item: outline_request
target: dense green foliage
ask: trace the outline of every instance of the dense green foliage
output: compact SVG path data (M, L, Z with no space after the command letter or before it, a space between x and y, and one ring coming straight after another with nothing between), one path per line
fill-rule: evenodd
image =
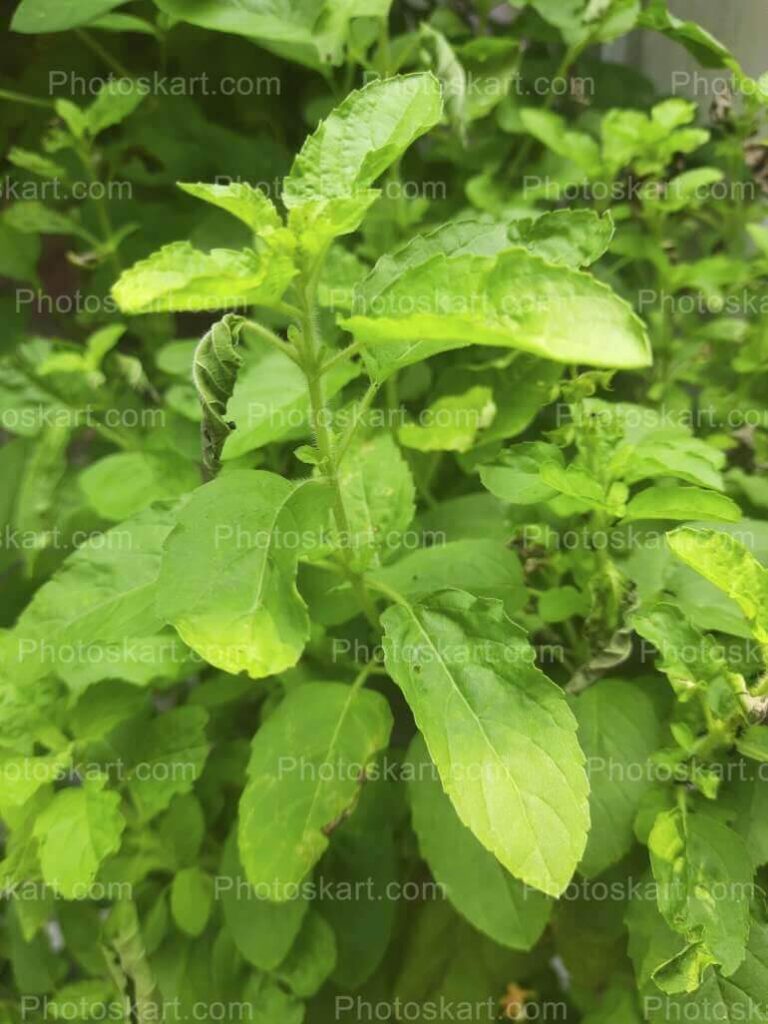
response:
M765 143L768 79L752 80L718 41L656 0L532 0L516 5L391 3L387 0L21 0L4 41L0 130L8 161L0 213L2 617L0 621L0 1023L115 1020L128 1024L192 1020L289 1024L379 1020L585 1020L586 1024L768 1020L768 726L768 338ZM665 36L715 74L659 84L603 57L601 47L634 30Z

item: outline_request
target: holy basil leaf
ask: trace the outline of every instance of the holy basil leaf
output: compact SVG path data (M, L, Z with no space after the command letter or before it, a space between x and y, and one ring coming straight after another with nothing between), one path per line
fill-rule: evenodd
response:
M302 881L328 846L328 836L355 803L367 767L376 753L386 745L393 722L387 701L379 694L338 683L310 683L293 690L253 738L248 773L249 782L240 800L239 847L243 866L250 882L279 902L291 897L291 890Z
M243 319L233 314L226 314L221 321L215 323L203 337L194 351L192 369L192 378L202 408L203 420L202 431L204 464L209 471L214 471L218 464L222 449L233 427L226 417L227 404L233 393L242 359L239 349Z
M420 136L436 124L441 114L441 101L439 84L431 74L419 73L371 82L362 89L351 93L343 101L305 142L284 182L283 200L289 209L310 201L348 197L367 188Z
M102 862L119 848L125 820L120 810L120 797L118 793L102 788L92 780L77 788L69 788L58 792L35 822L35 833L40 843L40 862L45 882L56 892L68 899L85 899Z
M704 811L684 814L676 809L659 814L649 838L649 847L654 875L659 885L658 900L659 908L670 926L690 941L700 940L726 976L732 975L744 961L750 924L750 903L753 873L752 860L742 839L737 833Z
M407 553L394 562L370 573L371 579L382 582L409 599L417 599L451 586L467 588L476 596L501 600L509 614L519 610L528 601L521 566L517 555L502 544L492 539L463 539L436 544L431 547Z
M146 452L123 452L110 455L91 464L79 477L79 485L92 508L103 518L114 521L120 521L138 513L156 501L173 500L194 489L200 482L200 474L194 464L172 452Z
M551 902L547 897L513 878L460 820L441 784L422 737L417 735L408 752L409 792L414 827L422 855L453 905L470 923L502 945L515 949L529 950L540 937L549 917Z
M676 557L716 586L736 602L749 622L759 643L768 643L768 572L742 542L726 533L683 527L667 535L667 543Z
M551 264L523 249L512 248L495 256L464 255L451 258L440 254L409 270L379 291L375 272L359 288L353 315L340 323L371 350L406 337L416 338L401 363L409 363L439 352L472 344L515 348L557 361L609 367L638 368L651 364L650 344L644 327L626 303L603 284L581 271Z
M607 251L614 233L614 226L610 213L601 216L591 209L578 210L558 210L544 214L535 220L514 221L509 230L510 241L523 245L533 253L552 263L578 268L593 264Z
M290 253L283 243L274 247L264 242L262 250L245 249L241 251L214 249L208 252L196 249L186 240L167 245L124 272L111 291L120 309L129 314L170 311L200 311L226 309L257 304L270 305L279 301L295 273Z
M87 23L126 2L126 0L57 0L56 4L48 0L22 0L15 12L11 25L11 30L23 33L43 33L64 31Z
M232 936L239 952L249 964L266 971L274 970L285 960L298 935L309 906L306 898L300 894L288 901L277 903L260 896L256 888L247 881L239 857L236 828L234 829L225 844L217 883L227 929Z
M111 645L121 645L135 637L154 635L163 625L163 614L155 609L155 591L160 570L162 544L174 526L174 515L168 511L150 510L88 540L68 557L56 574L39 589L20 617L8 640L5 669L17 678L33 680L54 671L77 690L79 667L93 664L102 671L101 678L108 677L110 668L107 652Z
M296 566L305 535L292 503L299 489L281 477L264 471L235 470L195 490L179 514L177 524L167 541L157 588L157 612L175 626L184 641L210 663L234 674L246 670L254 679L273 674L295 665L310 633L306 609L295 586Z
M349 528L349 536L337 535L337 545L348 550L355 565L362 569L380 565L383 559L402 544L415 511L415 487L410 470L390 435L382 433L369 438L361 438L352 445L342 460L338 473L345 511Z
M580 870L589 877L599 874L626 855L634 841L633 827L641 801L653 782L650 758L661 742L661 727L653 696L637 683L619 679L603 679L587 689L572 705L579 727L578 738L587 758L587 767L590 783L590 832Z
M275 206L265 193L245 182L233 182L228 184L186 183L179 182L177 186L190 195L224 209L248 225L255 234L266 236L282 227L282 222Z
M405 695L459 818L516 878L548 894L558 895L564 890L585 848L589 820L584 757L576 739L576 723L559 689L533 665L533 652L523 631L507 619L500 602L481 600L459 590L441 592L412 605L403 600L383 613L385 664Z
M646 519L687 520L737 522L741 517L741 510L733 500L722 494L701 488L675 485L671 486L652 486L640 492L628 502L623 522Z

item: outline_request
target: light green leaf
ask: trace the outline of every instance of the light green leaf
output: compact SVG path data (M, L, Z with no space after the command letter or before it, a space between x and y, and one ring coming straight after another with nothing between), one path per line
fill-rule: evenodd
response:
M192 196L222 208L248 225L255 233L266 237L272 232L282 228L282 221L273 203L264 192L245 182L236 182L226 184L188 183L178 182L178 187Z
M103 85L94 101L85 111L88 132L93 136L121 122L138 107L147 95L148 90L129 78L116 78L108 81Z
M226 462L274 441L308 437L311 433L311 406L306 376L299 366L281 351L257 339L243 351L243 364L226 407L225 421L234 425L234 429L229 429L222 451L222 461ZM359 369L352 361L344 360L332 367L324 377L324 393L327 400L331 398L359 373Z
M501 600L510 615L524 606L527 601L527 591L524 584L522 569L517 555L504 544L492 539L463 539L434 544L430 547L405 554L395 562L371 572L369 578L383 583L409 599L418 599L436 591L451 587L468 588L475 596Z
M54 422L43 427L24 464L18 483L15 504L14 525L23 536L34 537L34 546L25 547L22 553L28 573L32 574L39 555L51 542L56 524L56 499L57 489L67 469L67 449L71 438L72 430L70 424Z
M588 614L590 602L586 594L569 585L554 587L543 592L539 598L537 611L541 619L547 623L564 622L576 615L584 617Z
M561 450L554 445L543 442L525 442L512 446L501 453L493 464L480 466L480 478L482 483L494 496L512 504L533 504L547 500L557 494L557 490L543 479L542 471L545 466L563 467L564 459Z
M321 914L313 907L305 917L300 931L288 955L274 972L275 977L285 985L299 998L308 999L315 995L334 971L337 959L337 948L334 930Z
M74 218L46 206L38 200L23 200L13 204L4 211L3 218L6 224L15 230L27 234L41 234L70 235L83 238L88 241L93 241L88 234Z
M660 519L735 522L741 519L742 514L740 508L733 500L722 494L701 488L673 485L671 486L653 486L644 490L632 498L627 505L623 522L648 519Z
M662 740L661 726L653 698L641 684L619 679L603 679L587 689L571 705L579 725L578 738L586 756L590 787L590 806L591 828L580 871L589 877L599 874L626 855L634 842L634 824L642 799L654 782L650 759Z
M9 808L21 807L29 801L42 786L66 779L71 762L71 750L67 749L53 754L29 757L21 754L8 754L0 757L0 809L5 816Z
M171 910L174 920L181 931L195 937L201 935L204 930L211 912L214 896L213 879L197 866L180 869L175 875L171 888L170 902Z
M742 734L737 741L736 746L740 753L747 757L760 762L768 762L768 727L761 725L751 725Z
M385 664L405 695L459 818L516 878L553 896L563 892L585 848L589 821L584 757L576 739L576 723L560 690L533 665L533 652L523 631L506 618L501 603L477 599L462 591L444 591L415 604L399 603L383 613Z
M390 434L382 433L368 438L362 438L351 445L338 468L338 477L349 530L349 537L334 533L338 545L347 548L357 566L365 568L378 566L387 555L401 545L415 512L415 487L410 470Z
M16 10L10 27L14 31L22 33L43 33L63 31L82 25L121 5L126 0L58 0L54 3L49 0L22 0Z
M206 252L196 249L186 240L167 245L124 272L112 288L112 293L120 309L129 314L169 311L199 311L223 309L257 304L268 305L278 302L295 272L290 253L282 244L274 248L264 242L261 251L217 249Z
M376 270L360 287L352 316L340 322L361 342L373 346L406 338L419 339L412 346L415 359L473 343L518 349L560 362L610 367L637 368L651 364L650 345L644 326L627 304L605 285L583 272L549 263L521 248L513 248L494 256L434 256L378 290Z
M308 200L290 208L288 215L288 227L296 239L300 253L312 259L325 251L333 239L356 231L360 226L367 212L380 195L379 189L363 189L352 195Z
M762 566L741 541L727 534L710 530L699 530L683 527L667 535L667 543L677 558L708 580L735 601L749 622L759 643L768 643L768 571Z
M174 519L171 512L151 510L87 541L68 557L58 571L37 592L20 617L9 638L4 671L18 680L35 680L53 671L77 689L78 667L94 663L108 673L109 663L104 651L111 645L120 644L134 637L151 636L163 626L163 617L155 608L155 590L159 573L162 544L173 527Z
M239 857L236 828L232 830L225 844L218 879L219 892L226 926L240 953L248 963L262 970L271 971L283 963L296 939L308 909L308 902L300 892L291 900L280 903L271 902L259 895L255 887L247 881Z
M328 846L328 834L355 803L364 771L376 753L387 744L393 721L387 702L380 694L338 683L310 683L292 690L271 717L263 724L253 739L248 774L249 782L240 800L239 850L248 880L280 902L290 897L291 889L303 880Z
M310 632L306 609L295 586L297 560L302 551L303 530L292 500L306 486L321 488L319 484L294 485L273 473L237 469L197 489L179 513L177 525L166 544L157 590L157 611L175 626L184 641L211 664L234 674L246 670L254 679L277 673L293 666L298 661Z
M81 787L62 790L56 794L35 822L34 832L40 843L40 862L44 880L55 891L67 899L81 899L89 897L88 888L94 881L100 865L108 856L117 852L126 822L120 810L119 793L101 788L93 782L87 781Z
M422 855L427 862L434 877L456 909L474 926L502 945L515 949L529 950L538 940L547 922L551 908L551 901L539 892L531 890L509 874L492 853L487 850L460 820L441 784L422 737L417 735L410 747L405 769L409 782L408 786L414 828Z
M540 477L542 482L553 490L576 500L585 507L608 512L615 516L621 515L624 510L623 499L627 492L625 487L619 488L619 493L614 494L586 470L574 465L563 467L555 462L547 462L540 468Z
M533 253L552 263L577 268L590 265L598 260L607 250L614 233L613 221L609 212L601 216L593 210L583 209L567 210L563 209L546 213L534 220L524 220L513 222L509 228L510 241L525 246Z
M658 898L659 909L671 927L690 941L701 940L726 977L733 974L744 961L749 931L753 873L752 861L744 842L738 834L705 811L683 813L677 809L659 813L648 842L654 876L659 885Z
M211 326L194 351L192 366L192 379L202 408L203 420L202 432L204 464L211 473L217 468L222 449L232 429L226 415L227 404L233 393L238 373L243 361L239 349L243 322L242 318L233 314L226 314L221 320Z
M128 767L128 787L134 804L143 822L147 822L167 808L176 795L190 792L201 773L210 749L205 730L208 719L206 710L197 706L180 706L157 716L148 723L144 721L131 727L118 741Z
M566 120L554 112L540 108L525 108L520 111L520 117L526 130L556 154L572 161L589 176L598 176L603 168L599 145L593 138L585 133L568 129Z
M305 142L284 182L283 200L289 209L310 201L351 196L369 187L414 141L437 123L441 113L440 87L432 74L419 73L369 82L363 89L351 92Z
M90 505L103 518L115 521L127 519L155 502L175 499L200 485L199 469L192 463L173 452L137 452L118 452L89 465L79 476L79 485Z
M493 422L496 412L492 389L482 386L476 386L459 395L450 395L439 399L423 411L417 423L407 423L399 428L398 439L403 446L422 451L454 451L465 452L473 446L481 432Z

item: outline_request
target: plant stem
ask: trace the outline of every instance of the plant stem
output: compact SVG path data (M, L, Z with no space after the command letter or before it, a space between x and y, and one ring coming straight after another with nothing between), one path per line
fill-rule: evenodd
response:
M114 56L86 31L82 29L76 29L75 33L88 48L92 50L98 57L120 77L130 77L130 72Z
M274 332L265 326L253 320L245 320L245 326L252 331L269 344L276 348L298 365L301 365L298 353L293 345L283 340Z
M332 367L346 360L351 358L361 350L363 342L357 341L338 352L322 365L319 372L321 375L325 375Z
M30 96L13 91L4 89L0 89L0 99L24 104L45 109L50 109L54 107L53 101Z
M310 400L314 433L323 471L329 480L332 489L334 518L342 540L341 554L352 585L366 617L374 628L378 629L378 614L375 604L368 593L360 573L356 571L350 558L348 545L352 544L352 533L344 502L338 471L338 462L334 448L334 443L329 424L329 411L326 404L322 379L320 345L316 335L315 312L313 305L313 291L308 289L305 295L305 309L302 319L302 350L299 357L306 376Z

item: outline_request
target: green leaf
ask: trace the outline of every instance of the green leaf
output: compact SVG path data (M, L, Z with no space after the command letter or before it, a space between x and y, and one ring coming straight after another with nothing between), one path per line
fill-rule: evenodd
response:
M593 138L585 133L569 130L565 119L551 111L539 108L525 108L520 111L520 118L526 130L533 136L558 155L572 161L589 176L598 176L602 169L602 161L598 144Z
M107 81L102 87L93 103L86 109L85 114L88 132L93 136L120 123L139 106L147 95L147 89L141 87L139 83L129 78L118 78Z
M675 556L725 593L736 602L749 622L754 634L760 643L768 643L768 571L757 560L742 542L728 534L709 530L698 530L682 527L667 535L667 543Z
M550 588L540 595L538 603L538 613L541 619L547 623L564 622L576 615L586 617L589 610L589 601L588 596L572 586L566 586Z
M614 227L610 212L601 216L591 209L559 210L546 213L534 220L524 220L513 222L509 229L510 241L524 246L533 253L554 264L560 264L578 269L596 262L607 250L614 234Z
M56 753L42 756L28 757L24 755L9 754L0 758L0 808L5 816L10 808L20 807L30 801L42 786L52 784L65 778L71 763L71 750L67 749Z
M15 503L14 526L24 535L35 538L33 547L25 547L22 553L28 573L32 573L40 553L51 543L56 525L56 503L57 489L67 470L67 450L71 437L71 426L67 424L52 423L43 428L25 462L18 484Z
M705 67L717 68L728 67L734 70L739 67L728 49L706 30L694 22L680 19L668 10L666 0L651 0L641 15L640 25L663 34L672 40L679 43L687 50Z
M282 228L282 221L273 203L264 192L244 182L232 182L228 184L187 183L179 182L178 187L192 196L222 208L249 226L254 233L264 236Z
M578 738L587 759L587 767L590 783L590 808L591 828L580 870L588 877L596 876L626 855L634 843L634 822L645 794L652 786L654 779L650 758L660 744L662 737L661 725L653 697L648 688L627 680L603 679L590 687L571 705L579 725Z
M745 756L760 762L768 762L768 728L761 725L752 725L747 728L737 741L736 745L739 752Z
M504 501L517 505L535 504L555 496L558 491L543 479L542 471L546 466L563 467L564 459L560 449L554 445L543 442L525 442L510 447L501 453L493 464L480 466L480 478L484 486L494 495Z
M93 241L88 234L74 218L46 206L38 200L24 200L13 204L4 211L3 218L6 224L15 230L27 234L41 234L70 235L83 238L87 241Z
M644 326L627 304L603 284L583 272L551 264L523 249L513 248L494 256L463 255L454 257L438 255L405 272L379 291L376 270L360 287L352 316L340 322L360 341L370 347L412 337L419 340L411 345L416 359L472 343L518 349L557 361L607 367L638 368L651 364L650 345Z
M81 899L89 897L88 889L94 881L100 865L108 856L117 852L125 825L125 820L120 810L120 797L118 793L104 789L94 782L87 782L78 788L70 788L58 792L36 820L35 832L40 844L40 863L45 883L66 899Z
M348 197L368 188L414 141L437 123L441 113L440 87L432 74L419 73L370 82L362 89L351 92L305 142L284 182L283 201L289 209L314 200Z
M194 489L201 481L197 466L169 450L168 452L123 452L107 456L91 464L79 475L79 485L92 508L105 519L119 521L129 518L155 502L173 500Z
M253 679L281 672L297 663L309 635L307 612L295 586L297 560L302 551L304 533L295 500L305 486L321 489L321 485L306 482L296 488L282 477L263 471L234 470L195 490L178 515L177 525L167 541L157 589L157 610L176 628L184 641L210 663L234 674L245 670Z
M285 960L298 935L309 905L307 900L300 892L292 899L280 903L272 902L260 896L256 888L247 881L239 857L237 837L237 830L233 829L225 843L217 885L217 897L221 899L225 923L240 953L248 963L262 970L272 971Z
M749 930L753 872L752 860L742 839L738 834L705 811L684 814L677 809L660 813L649 836L649 848L654 876L659 885L658 894L659 909L671 927L690 941L701 940L726 977L733 974L744 961Z
M170 904L173 917L180 930L188 935L195 936L201 935L205 928L212 909L214 895L213 880L206 873L195 865L178 871L174 877L171 889Z
M393 721L386 701L380 694L338 683L311 683L293 689L253 738L248 773L249 782L240 800L239 848L243 866L250 882L279 902L291 897L291 890L302 881L328 846L328 835L355 804L364 771L376 753L387 744Z
M256 304L269 306L279 301L295 272L290 254L282 243L274 247L263 241L261 250L245 249L241 251L216 249L206 252L196 249L186 240L167 245L122 273L112 290L113 297L122 311L129 314L170 311L212 311Z
M439 399L422 412L418 423L406 423L398 429L398 439L403 446L422 451L455 451L464 452L470 449L478 439L478 434L493 422L496 411L492 390L488 387L476 386L459 395L450 395Z
M190 792L201 772L209 751L209 744L206 737L207 712L203 708L194 706L181 706L157 716L148 723L131 724L117 741L124 754L128 769L128 787L135 806L143 822L148 821L167 808L176 795Z
M311 433L311 406L306 376L299 366L284 353L264 342L249 340L248 348L243 351L243 365L239 372L226 409L225 421L235 426L228 431L222 452L222 462L234 459L274 441L309 437ZM325 399L331 399L352 379L359 374L359 368L351 361L344 360L331 368L323 378Z
M150 637L163 626L163 616L155 608L155 591L159 574L162 544L174 525L174 516L168 511L151 510L88 540L66 559L62 566L37 592L20 617L9 638L4 671L18 679L33 681L53 671L77 690L79 669L90 664L100 666L105 675L109 674L108 647L136 637Z
M232 33L247 37L283 57L317 68L329 63L340 64L343 59L351 19L361 17L386 17L390 0L345 0L341 3L324 3L319 1L298 5L290 0L197 0L191 8L187 0L156 0L160 10L175 19L192 23L208 30Z
M275 971L275 977L290 989L296 996L306 999L315 995L332 973L336 965L337 954L335 933L331 925L312 907L304 920L298 936L288 955Z
M551 908L551 901L541 893L529 889L509 873L460 820L441 784L422 737L417 735L410 747L406 767L414 828L422 855L427 862L433 875L455 908L474 926L502 945L515 949L529 950L538 940L547 922Z
M415 487L410 470L390 434L382 433L369 438L361 438L352 443L344 456L338 469L338 477L349 530L349 537L334 533L339 546L347 548L357 566L361 569L377 566L407 539L404 535L412 521L415 510Z
M383 583L409 599L418 599L436 591L451 587L468 588L475 596L502 600L509 615L518 610L527 603L527 593L519 560L516 554L503 544L491 539L464 539L439 543L427 548L406 553L396 561L370 573L370 579Z
M16 9L10 28L21 33L43 33L64 31L85 24L122 4L126 0L55 0L23 0Z
M673 485L671 486L653 486L644 490L632 498L627 505L623 522L648 519L658 519L736 522L741 519L742 514L740 508L733 500L722 494L701 488Z
M202 430L204 464L210 472L216 470L223 446L233 428L226 416L227 404L233 393L239 370L243 361L239 349L243 319L233 314L226 314L221 320L214 324L203 337L194 352L192 367L192 377L203 412L203 425Z
M533 653L523 631L506 618L501 603L482 600L458 590L439 593L414 604L400 603L383 613L385 664L405 695L459 818L516 878L553 896L563 892L585 848L589 820L584 759L576 738L576 723L559 688L533 665Z

